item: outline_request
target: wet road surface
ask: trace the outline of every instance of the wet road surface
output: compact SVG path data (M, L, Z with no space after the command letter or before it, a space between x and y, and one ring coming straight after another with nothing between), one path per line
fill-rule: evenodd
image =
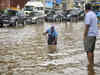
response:
M97 37L97 40L95 54L95 65L93 66L94 67L86 65L88 64L86 56L86 53L84 52L82 36L84 27L82 26L84 25L83 22L79 22L79 23L68 24L62 23L46 23L38 25L26 25L25 27L21 27L13 28L14 27L8 28L0 28L0 75L100 75L100 36ZM52 53L49 52L53 49L52 48L48 48L47 43L47 36L43 36L42 34L47 28L51 26L51 25L55 25L56 28L58 33L59 33L58 39L58 43L56 49L57 50Z

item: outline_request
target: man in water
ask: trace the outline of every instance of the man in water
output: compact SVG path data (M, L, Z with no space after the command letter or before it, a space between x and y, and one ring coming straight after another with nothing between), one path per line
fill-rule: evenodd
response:
M85 18L85 30L83 36L84 42L84 46L87 53L87 56L89 64L94 64L94 52L96 40L96 37L98 33L97 20L96 14L91 10L91 3L90 5L89 3L85 5L85 9L86 13Z
M56 31L54 26L51 26L51 28L47 29L45 33L42 34L44 35L48 34L48 45L56 45L57 43L57 39L58 33Z

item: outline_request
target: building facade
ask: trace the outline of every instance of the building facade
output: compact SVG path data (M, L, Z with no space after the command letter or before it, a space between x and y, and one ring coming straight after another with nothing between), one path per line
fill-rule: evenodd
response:
M10 0L0 0L0 8L1 10L6 8L9 7L10 7Z
M0 10L2 10L8 8L23 8L25 3L30 0L0 0Z

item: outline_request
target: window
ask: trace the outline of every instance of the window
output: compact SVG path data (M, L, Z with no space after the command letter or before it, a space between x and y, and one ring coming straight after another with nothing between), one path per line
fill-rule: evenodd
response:
M25 6L24 10L27 11L33 11L33 6Z

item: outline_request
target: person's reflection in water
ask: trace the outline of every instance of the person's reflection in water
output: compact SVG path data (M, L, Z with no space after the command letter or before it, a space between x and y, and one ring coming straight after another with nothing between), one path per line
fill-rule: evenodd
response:
M48 53L55 53L56 51L56 45L48 45L48 51L49 49Z
M48 45L48 54L49 52L48 57L50 60L56 59L57 57L51 55L54 54L57 52L56 47L56 45Z
M88 65L88 75L96 75L96 73L95 73L93 65Z

